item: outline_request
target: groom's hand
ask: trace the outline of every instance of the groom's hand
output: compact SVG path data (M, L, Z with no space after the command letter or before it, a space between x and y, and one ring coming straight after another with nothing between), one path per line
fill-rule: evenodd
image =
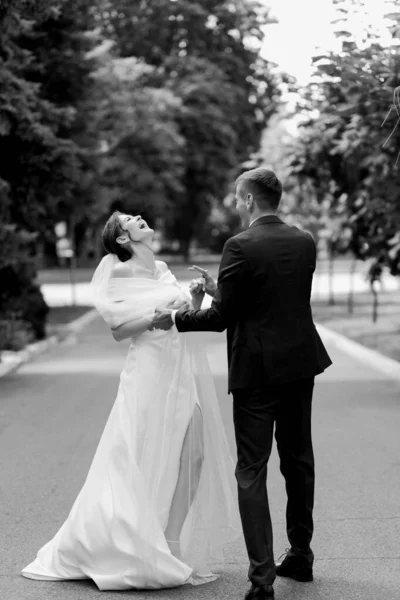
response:
M156 309L153 319L152 323L149 329L151 330L158 329L167 331L172 328L173 324L172 315L172 310L160 310Z

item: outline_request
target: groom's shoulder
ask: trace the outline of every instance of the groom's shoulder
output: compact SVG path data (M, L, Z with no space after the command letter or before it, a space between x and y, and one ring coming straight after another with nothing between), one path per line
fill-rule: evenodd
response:
M290 226L291 231L300 237L306 238L310 240L315 243L314 237L310 231L303 227L299 224L294 224Z
M228 242L231 241L231 240L240 244L241 242L246 241L249 239L250 239L249 233L249 229L245 229L245 230L239 232L230 238L229 238Z
M244 246L253 239L252 231L250 229L246 229L244 230L239 232L235 235L228 239L227 243L241 247Z
M242 231L227 239L224 245L224 250L231 249L237 249L241 248L242 244L246 241L247 237L244 235L247 231Z
M261 228L249 228L237 233L226 241L226 246L243 248L249 247L254 243L258 244L259 240L266 240L270 239L264 235L262 231L257 230ZM296 238L301 244L306 240L313 245L315 245L315 241L313 236L309 231L298 224L289 224L283 222L284 227L277 232L280 237L290 239Z

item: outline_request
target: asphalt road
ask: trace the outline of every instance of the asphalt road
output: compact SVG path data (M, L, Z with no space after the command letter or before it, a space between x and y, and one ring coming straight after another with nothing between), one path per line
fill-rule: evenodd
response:
M127 344L115 344L102 321L98 319L89 325L75 345L61 346L0 381L0 466L2 527L0 533L0 600L89 600L93 598L109 599L130 596L140 599L241 599L247 588L247 561L242 539L226 549L227 562L221 569L221 579L209 585L154 592L100 592L91 581L52 583L27 580L20 576L20 570L33 559L38 548L51 538L66 517L83 482L116 393L119 375ZM277 600L399 600L400 594L400 383L388 379L341 352L338 348L329 347L335 365L316 380L313 423L317 472L314 550L316 558L314 583L304 584L278 579L275 586ZM231 400L226 393L226 360L223 334L196 334L207 347L218 390L219 400L233 455L235 451L232 427ZM268 482L274 526L276 558L287 548L284 519L285 493L274 449L270 467Z

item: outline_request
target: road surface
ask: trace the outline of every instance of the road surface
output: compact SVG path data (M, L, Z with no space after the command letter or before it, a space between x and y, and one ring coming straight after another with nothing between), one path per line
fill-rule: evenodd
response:
M116 393L119 375L127 345L116 344L99 318L85 329L75 345L62 345L0 381L0 468L2 525L0 535L0 600L81 600L121 598L122 594L137 599L242 599L247 587L247 559L242 539L228 547L220 581L208 585L155 592L100 592L91 581L54 583L27 580L20 576L20 570L33 559L37 550L53 536L66 517L83 482ZM314 582L307 585L277 578L275 588L277 600L399 600L400 589L400 384L385 377L333 347L328 347L335 364L323 375L318 377L315 392L313 423L317 474L316 490L314 551L316 557ZM232 453L235 453L231 411L231 398L226 395L226 363L224 334L197 334L207 348ZM275 449L270 464L268 483L274 527L276 558L288 547L285 532L285 493Z

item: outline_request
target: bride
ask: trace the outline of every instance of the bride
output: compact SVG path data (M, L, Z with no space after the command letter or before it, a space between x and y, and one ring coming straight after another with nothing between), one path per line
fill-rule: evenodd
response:
M156 308L179 307L190 299L181 288L165 263L155 260L152 250L153 231L141 217L115 212L105 224L103 242L107 253L93 275L92 286L96 308L109 326L116 341L130 339L129 349L121 375L117 395L84 484L66 520L53 539L40 549L35 560L21 571L26 578L52 581L92 579L100 590L149 589L174 587L188 583L196 585L214 580L219 576L211 571L211 564L223 562L223 546L240 535L240 523L236 500L233 462L229 452L212 377L206 358L193 334L179 334L174 328L169 331L152 330L152 318ZM192 307L200 308L204 293L195 281L191 287Z

